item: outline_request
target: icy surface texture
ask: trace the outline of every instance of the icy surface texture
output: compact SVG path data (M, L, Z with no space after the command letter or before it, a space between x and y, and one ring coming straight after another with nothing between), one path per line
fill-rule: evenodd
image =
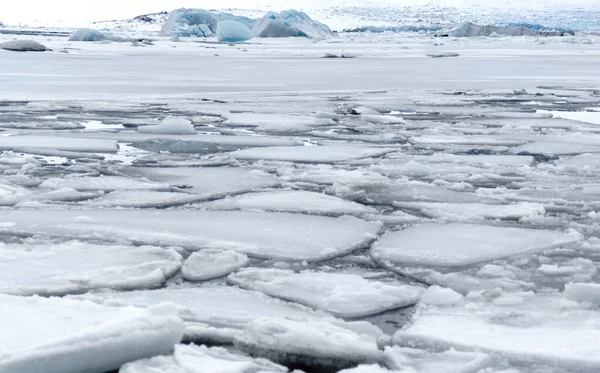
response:
M0 43L0 49L11 51L24 52L43 52L49 50L46 46L36 41L30 40L14 40L16 41L11 41Z
M38 373L42 371L50 373L79 372L91 372L100 373L117 369L124 363L134 360L172 352L174 345L180 341L183 333L183 323L172 306L164 305L143 309L130 307L117 309L86 302L56 298L21 297L0 295L0 324L2 331L0 338L0 371L7 372Z
M217 40L221 43L230 43L243 42L248 40L252 38L252 36L249 28L243 23L232 20L227 20L218 22L216 32Z
M262 291L267 294L286 300L297 302L316 309L321 309L343 318L355 318L367 316L415 304L419 299L423 291L422 287L410 286L397 286L387 285L380 282L366 280L358 275L318 273L310 271L295 273L291 271L274 269L262 269L248 268L228 276L228 282L246 288Z

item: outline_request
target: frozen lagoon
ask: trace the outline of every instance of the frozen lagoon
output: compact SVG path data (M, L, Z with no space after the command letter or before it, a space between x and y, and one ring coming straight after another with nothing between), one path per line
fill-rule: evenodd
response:
M183 371L204 363L210 373L225 365L234 372L302 370L336 371L362 364L357 371L442 372L593 372L599 370L597 339L599 331L600 181L598 177L600 82L597 63L600 52L598 36L487 38L460 39L396 34L342 34L337 38L317 42L300 39L263 40L229 46L182 38L178 43L161 37L151 45L70 42L56 36L42 41L53 51L35 54L0 51L0 268L0 291L4 294L0 334L7 336L0 347L0 373L21 365L34 372L46 358L70 363L69 371L103 372L124 365L121 371ZM168 117L186 120L186 132L144 131ZM55 323L57 327L39 335L26 318L34 312L40 323ZM212 344L225 343L228 350L177 345L180 341ZM326 53L354 55L353 59L323 59ZM117 355L105 340L115 337L121 352ZM97 333L99 314L111 327ZM428 54L458 53L456 58L430 58ZM518 239L516 233L536 239Z

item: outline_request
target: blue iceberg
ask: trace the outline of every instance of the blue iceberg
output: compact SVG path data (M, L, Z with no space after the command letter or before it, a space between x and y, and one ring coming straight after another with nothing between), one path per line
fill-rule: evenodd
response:
M213 36L216 31L218 21L216 17L211 13L203 9L190 9L182 8L171 11L161 31L161 35L168 36L173 36L184 37L193 36L206 37Z
M107 40L114 41L123 41L123 39L117 36L109 35L93 29L85 28L80 28L73 34L71 36L68 40L71 41L87 41L85 42L94 41L103 41Z
M217 26L217 30L216 34L218 42L223 43L228 43L243 42L248 40L252 37L250 29L243 23L233 20L226 20L218 23Z
M279 13L269 12L253 26L253 32L254 36L262 38L279 37L301 37L318 38L320 39L329 37L334 34L329 27L319 22L312 20L306 13L293 10L289 10Z

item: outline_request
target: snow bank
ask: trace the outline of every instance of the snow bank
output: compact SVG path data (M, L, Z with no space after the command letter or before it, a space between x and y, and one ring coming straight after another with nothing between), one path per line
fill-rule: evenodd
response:
M79 372L100 373L119 369L122 364L135 360L170 353L174 345L180 341L183 333L183 323L172 306L163 305L145 309L129 307L120 308L106 307L92 303L59 298L20 297L0 295L0 352L0 372L36 373L72 373Z
M0 43L0 49L8 50L9 51L26 52L30 51L35 52L42 52L50 50L45 46L37 41L29 40L16 40Z
M284 373L289 372L287 368L273 363L265 359L255 359L245 356L233 353L221 347L212 347L189 345L176 345L173 354L168 356L158 356L148 359L132 362L124 365L119 371L119 373L147 373L151 372L192 373L249 373L253 372L270 373Z
M245 24L232 20L226 20L218 23L216 32L217 40L221 43L230 43L243 42L248 40L252 38L250 30Z
M390 285L375 281L369 281L357 275L349 274L323 273L308 271L297 273L287 270L248 268L232 274L228 277L227 282L246 288L261 291L268 295L302 304L312 308L324 310L336 316L344 318L359 318L415 304L419 299L424 290L420 287L407 285Z

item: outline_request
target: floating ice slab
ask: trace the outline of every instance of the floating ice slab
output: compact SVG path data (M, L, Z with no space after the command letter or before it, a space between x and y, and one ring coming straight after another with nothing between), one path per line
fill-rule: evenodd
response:
M142 191L146 190L159 191L171 191L170 184L151 182L118 176L106 176L102 175L97 177L81 176L73 176L62 178L49 178L40 184L41 188L49 189L70 188L79 191L105 191L128 190Z
M372 247L371 254L377 260L398 264L415 266L460 267L501 258L570 244L581 240L581 236L575 232L567 233L555 231L467 224L442 224L426 223L403 230L386 234Z
M122 191L115 191L98 197L85 202L85 205L95 207L110 207L139 208L159 208L183 205L205 200L207 197L193 194L173 192L167 192L140 190L126 190Z
M322 193L318 193L305 191L275 191L269 192L251 193L206 203L201 207L213 210L260 210L269 211L292 212L334 216L368 214L378 214L378 210L373 208Z
M363 363L376 363L382 359L382 352L377 348L376 338L370 335L352 331L322 320L310 320L303 322L279 318L260 318L248 325L241 336L236 337L233 344L243 351L256 356L260 356L285 365L294 365L309 366L321 371L333 371L350 367Z
M592 283L570 283L565 285L564 296L568 299L580 302L589 302L593 304L600 304L600 284Z
M275 177L264 172L242 168L226 167L218 168L163 168L141 169L137 170L138 173L147 178L159 183L167 183L180 188L186 192L195 194L207 198L218 198L233 194L238 194L264 188L275 187L280 184L279 180Z
M193 135L197 134L192 124L189 120L182 118L170 117L163 120L161 124L155 125L142 126L138 126L137 131L143 134L159 134L182 135Z
M347 274L323 273L308 271L297 273L288 270L247 268L228 276L228 282L242 287L261 291L269 295L329 312L336 316L344 318L359 318L415 304L419 299L424 290L420 287L407 285L389 285L379 282L367 280L357 275Z
M394 342L401 346L430 349L436 351L452 348L463 351L471 351L493 355L521 364L542 365L547 372L563 369L578 372L597 372L600 367L600 347L596 342L600 336L600 329L597 322L599 316L597 311L582 309L563 299L552 297L545 299L541 296L531 294L520 298L520 303L513 303L511 308L501 305L473 302L463 305L448 307L423 306L418 309L409 325L394 335Z
M255 359L245 356L239 354L235 354L221 347L211 347L179 344L175 346L173 354L168 356L158 356L148 359L140 360L123 365L118 373L148 373L152 372L177 373L249 373L255 372L268 373L284 373L289 372L287 368L283 366L275 364L265 359Z
M403 119L404 118L387 115L362 115L361 119L367 122L379 124L402 124L407 122Z
M222 126L243 127L253 127L268 126L271 130L271 132L286 132L286 129L298 127L299 128L306 128L332 125L336 124L333 120L325 118L305 117L301 116L283 115L268 114L248 113L238 113L234 114L229 114L224 122L221 123ZM276 130L280 127L280 131Z
M184 326L173 307L165 305L144 309L128 307L117 309L86 302L57 298L20 297L0 295L0 331L0 372L37 373L41 372L50 373L81 372L100 373L119 369L122 364L135 360L169 353L173 350L173 346L181 340Z
M112 240L127 240L135 243L162 246L177 245L196 250L209 248L218 249L229 249L255 257L295 260L320 261L348 254L355 250L368 246L380 229L380 225L371 223L349 216L334 218L294 214L274 213L167 210L160 211L146 210L87 210L83 211L61 210L60 220L56 220L56 211L22 211L5 211L0 218L0 223L15 223L11 227L3 228L12 232L48 234L65 236Z
M248 256L229 250L215 250L207 249L192 254L185 261L181 271L183 278L190 281L204 281L225 276L249 264Z
M74 138L53 136L23 135L16 135L12 136L6 136L0 137L0 150L17 150L25 148L38 149L49 149L63 151L81 152L102 153L116 153L118 149L117 141L111 140L84 138Z
M394 346L392 347L386 347L384 353L384 365L393 371L421 373L476 373L481 371L492 364L492 360L486 353L472 352L465 352L450 350L443 352L432 352L425 350Z
M416 211L430 218L438 218L451 219L455 221L490 220L517 220L527 217L543 216L546 210L542 204L534 203L518 203L507 205L473 204L475 203L444 203L416 202L395 202L393 206L412 211Z
M109 288L129 290L158 287L181 268L183 260L179 254L172 250L154 247L105 246L78 242L69 242L62 244L50 245L46 244L30 245L0 245L0 293L19 295L62 295L70 293L79 293L98 288Z
M112 293L103 292L94 294L90 293L74 296L74 299L90 300L103 305L119 307L127 306L148 307L168 302L173 303L186 324L185 336L189 340L207 340L217 339L223 342L232 342L233 335L237 334L247 325L256 319L262 317L278 317L302 320L315 319L332 319L331 315L321 311L316 312L306 307L267 296L261 292L244 290L236 287L221 286L217 287L202 287L196 288L170 287L162 289Z
M257 148L240 150L230 153L231 156L240 160L249 160L253 161L262 160L287 161L291 162L312 163L332 163L348 161L356 159L381 156L394 150L395 149L361 147L355 146L316 146L308 147L273 147Z

